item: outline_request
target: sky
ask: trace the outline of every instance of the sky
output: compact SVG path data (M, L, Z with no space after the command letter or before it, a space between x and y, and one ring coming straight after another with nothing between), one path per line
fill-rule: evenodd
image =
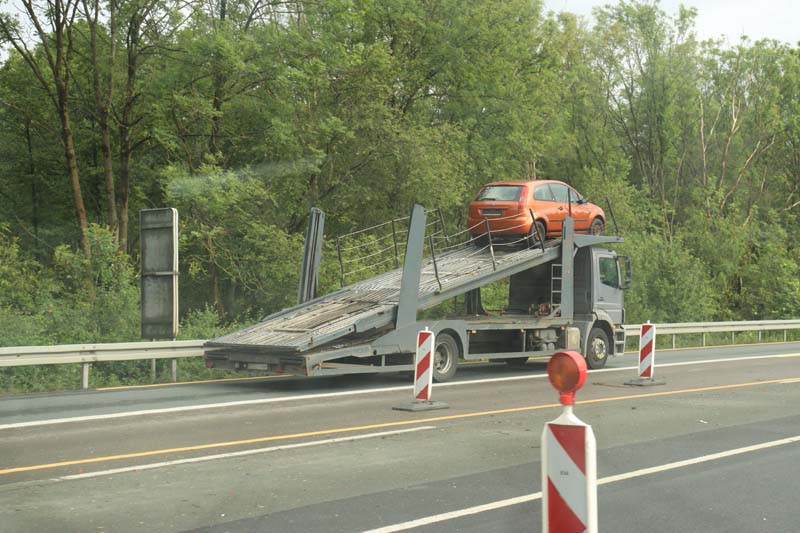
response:
M679 5L696 8L698 13L695 25L697 35L700 40L725 37L730 44L736 44L742 35L746 35L752 40L771 38L796 46L800 40L800 1L796 0L660 0L659 4L662 10L671 15L677 15ZM545 10L562 11L569 11L589 18L593 7L616 3L616 0L545 0Z

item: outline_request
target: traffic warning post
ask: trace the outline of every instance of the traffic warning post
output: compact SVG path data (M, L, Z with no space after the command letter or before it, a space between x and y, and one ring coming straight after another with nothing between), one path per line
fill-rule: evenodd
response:
M591 426L584 423L573 414L574 395L585 383L587 370L586 361L581 355L573 351L554 353L547 366L548 376L552 385L559 393L562 410L560 417L545 425L542 436L542 501L543 533L597 533L596 441Z
M418 333L416 347L417 345L414 367L414 402L393 407L394 410L411 411L422 411L448 408L450 406L443 402L435 402L431 400L433 381L433 370L435 350L435 334L427 328Z
M638 379L625 382L626 385L644 386L661 385L665 384L665 381L655 381L655 340L656 330L655 325L649 322L642 324L640 333L639 354Z

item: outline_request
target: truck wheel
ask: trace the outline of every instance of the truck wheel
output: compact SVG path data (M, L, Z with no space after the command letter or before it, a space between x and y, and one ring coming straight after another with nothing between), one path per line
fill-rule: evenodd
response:
M598 369L604 367L608 358L609 352L609 343L607 333L601 328L595 327L590 330L585 357L587 364L590 369Z
M433 356L433 380L436 382L443 382L448 380L453 377L456 372L458 359L460 355L458 344L451 334L445 333L439 333L435 338L436 345Z
M602 219L597 216L592 222L589 229L589 234L597 236L603 234L605 229L605 225Z

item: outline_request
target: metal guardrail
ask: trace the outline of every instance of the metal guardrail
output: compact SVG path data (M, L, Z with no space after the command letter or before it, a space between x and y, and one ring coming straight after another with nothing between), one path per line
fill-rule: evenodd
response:
M82 363L82 388L88 388L90 365L97 362L151 359L151 379L155 381L155 360L160 359L172 359L171 371L173 381L177 381L177 358L198 357L204 354L203 346L206 340L190 340L188 341L166 341L45 346L0 347L0 368L7 367L32 365ZM676 335L687 334L702 334L702 346L706 345L706 333L730 332L733 344L736 332L757 331L759 342L763 331L784 331L784 342L788 330L800 329L800 318L791 320L773 320L726 322L674 323L655 324L657 336L671 335L674 349ZM638 337L642 324L624 324L626 337Z
M706 333L731 332L731 344L735 343L735 332L758 331L758 342L762 341L762 331L784 331L784 343L787 338L787 330L800 329L800 318L790 320L731 321L723 322L672 323L655 324L656 335L672 335L672 348L675 348L677 334L702 334L702 346L706 346ZM638 337L642 324L624 324L626 337Z
M171 359L171 372L173 381L177 381L177 358L204 356L203 346L206 340L190 340L188 341L166 341L64 345L50 346L38 346L4 347L0 348L0 367L7 367L33 365L82 363L82 389L88 389L90 365L96 362L136 360L151 359L151 380L155 382L155 360L160 359Z

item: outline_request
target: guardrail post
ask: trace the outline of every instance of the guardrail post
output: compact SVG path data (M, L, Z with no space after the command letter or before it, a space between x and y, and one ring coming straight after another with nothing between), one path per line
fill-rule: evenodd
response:
M762 340L762 332L760 329L758 332L758 342L760 343Z
M151 383L155 383L156 379L156 359L151 359L150 364Z
M82 389L89 389L89 377L90 363L86 362L82 362L82 366L81 385Z
M173 382L177 382L177 359L172 359L171 362L171 377Z
M702 333L702 346L705 347L706 345L706 334L704 333Z
M783 341L784 343L787 342L787 332L786 328L783 332Z
M672 349L675 349L676 347L676 334L672 334Z

